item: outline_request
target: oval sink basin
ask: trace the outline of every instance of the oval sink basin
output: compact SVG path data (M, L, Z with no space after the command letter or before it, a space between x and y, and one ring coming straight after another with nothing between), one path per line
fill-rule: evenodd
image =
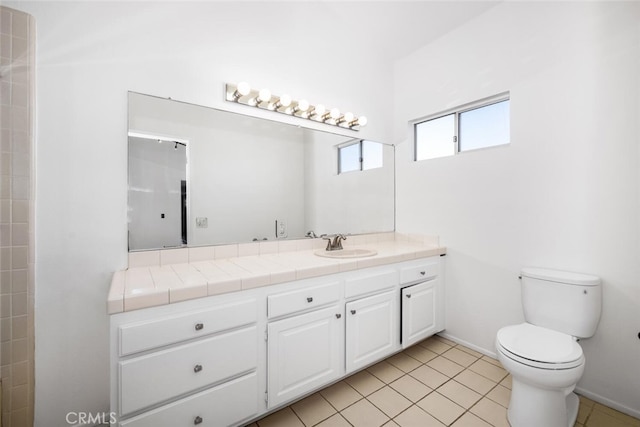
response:
M331 251L321 250L315 251L315 255L323 257L334 258L356 258L373 256L377 254L377 251L369 249L344 249L340 250Z

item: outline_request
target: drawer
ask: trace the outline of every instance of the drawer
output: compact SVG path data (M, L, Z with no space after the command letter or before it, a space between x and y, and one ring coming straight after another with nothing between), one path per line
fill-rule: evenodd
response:
M398 278L398 274L394 269L389 271L346 280L345 285L345 297L348 298L380 291L394 287L399 283Z
M210 334L254 323L257 319L257 303L255 299L235 302L185 314L161 318L157 320L141 322L120 326L119 331L120 346L119 351L120 356L124 356Z
M258 374L254 372L247 375L148 412L120 423L120 427L156 427L160 426L189 427L196 425L203 427L226 426L233 425L253 417L258 413Z
M199 389L255 369L257 365L257 326L248 327L142 356L118 363L119 371L120 401L120 414L124 415L178 397L183 394Z
M333 282L335 283L321 285L268 296L268 318L274 318L293 313L329 304L339 300L340 296L341 282Z
M414 265L401 268L400 273L400 281L402 284L409 283L421 280L432 278L437 276L439 272L439 262L431 260L425 262Z

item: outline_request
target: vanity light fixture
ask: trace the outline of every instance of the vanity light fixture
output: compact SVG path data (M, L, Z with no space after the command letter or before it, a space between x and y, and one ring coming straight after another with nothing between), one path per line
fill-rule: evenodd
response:
M338 108L332 108L328 111L323 104L310 105L306 99L294 100L289 96L285 94L280 96L273 95L268 89L253 90L247 82L241 82L237 84L226 84L225 99L228 101L255 107L293 116L357 131L367 123L366 116L360 116L355 118L354 114L349 112L342 114Z

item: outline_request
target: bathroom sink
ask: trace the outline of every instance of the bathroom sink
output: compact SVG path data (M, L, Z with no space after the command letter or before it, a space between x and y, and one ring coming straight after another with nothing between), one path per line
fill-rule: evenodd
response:
M361 249L356 248L352 249L346 249L330 251L322 250L315 251L315 255L323 257L334 258L356 258L373 256L377 254L377 251L369 249Z

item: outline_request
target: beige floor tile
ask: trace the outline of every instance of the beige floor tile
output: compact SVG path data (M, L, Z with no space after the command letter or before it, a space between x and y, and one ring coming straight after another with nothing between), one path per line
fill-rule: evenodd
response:
M508 408L509 403L511 395L511 391L505 387L500 385L498 385L490 391L486 396L495 402L506 408Z
M377 390L383 387L385 384L372 374L365 370L344 379L347 383L363 396L367 396Z
M484 355L483 354L479 352L469 348L463 345L459 344L455 347L478 358L480 358Z
M437 389L438 392L461 406L467 409L471 407L482 398L482 395L453 380L446 383Z
M402 427L441 427L445 425L420 408L414 405L409 408L394 419L397 424Z
M510 426L507 420L507 409L487 398L483 398L469 410L471 412L495 427L508 427Z
M512 377L510 374L501 381L500 380L500 385L501 385L511 390L512 388Z
M488 356L486 355L482 355L481 359L496 366L501 367L502 367L501 363L496 359Z
M434 338L429 338L417 344L425 348L438 354L440 354L446 351L452 347L445 343Z
M450 427L493 427L484 421L473 414L469 412L467 412Z
M436 335L432 337L435 339L451 346L456 346L457 344L457 343L453 341L443 337L439 335Z
M423 365L410 373L411 376L433 389L437 388L450 379L447 376L426 365Z
M391 418L393 418L413 404L412 402L390 387L386 386L368 396L367 399Z
M599 403L595 403L593 410L589 418L591 418L595 412L601 412L622 422L626 424L623 425L629 425L635 427L640 427L640 419L635 418L609 407L607 407Z
M593 408L595 404L596 403L592 400L584 396L580 395L578 395L580 401L580 405L590 407L588 408Z
M312 426L328 418L337 412L333 406L318 393L316 393L290 406L293 410L306 426Z
M437 392L429 394L429 395L417 403L417 405L446 425L450 425L465 412L465 409L455 403Z
M578 412L576 420L576 424L584 424L586 421L593 408L585 405L582 404L582 402L579 406Z
M487 393L498 384L479 374L469 370L464 370L454 378L458 382L475 391L483 395Z
M383 361L379 363L368 368L367 370L375 376L386 384L388 384L396 380L405 374L399 369L386 361Z
M305 427L301 420L295 414L290 407L286 407L258 421L257 423L259 427Z
M341 414L353 427L377 427L382 425L389 421L389 418L381 411L366 399L362 399L341 412Z
M463 351L456 347L453 347L442 354L442 356L464 367L468 367L478 359L478 358L468 353Z
M317 423L317 427L351 427L351 425L341 414L337 413L318 424Z
M627 423L608 414L601 411L593 410L589 416L585 424L585 427L630 427L634 425Z
M438 354L419 345L415 345L403 351L404 353L423 363L427 362L438 356Z
M465 368L452 361L441 356L433 359L426 364L434 369L435 369L450 378L454 377Z
M388 362L404 372L407 373L417 368L422 365L422 363L404 353L399 353L387 359Z
M470 365L469 369L492 380L496 382L500 382L509 373L502 368L481 359Z
M334 407L339 411L362 399L362 395L344 381L342 381L320 391L323 397Z
M381 427L399 427L399 426L395 421L391 420L390 421L386 423Z
M389 385L401 394L408 399L414 403L423 398L433 390L427 386L410 375L405 375Z

